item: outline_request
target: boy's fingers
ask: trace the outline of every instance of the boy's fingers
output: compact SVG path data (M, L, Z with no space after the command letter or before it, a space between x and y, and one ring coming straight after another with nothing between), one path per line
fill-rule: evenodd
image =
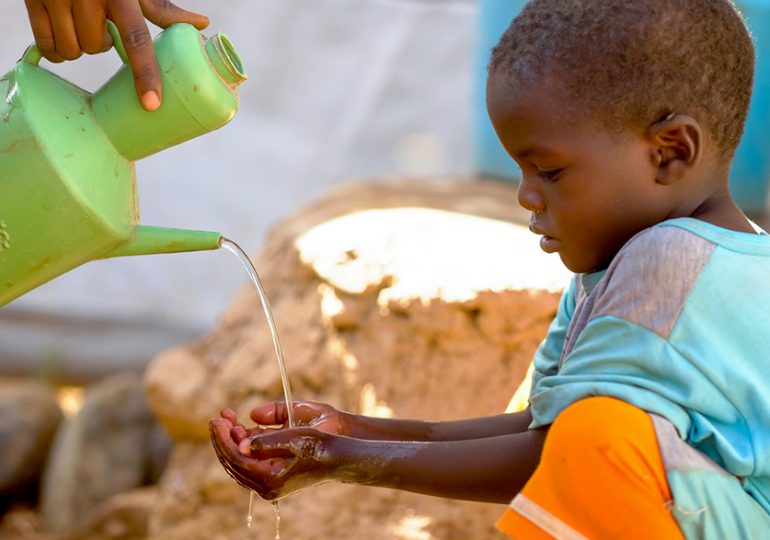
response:
M279 458L260 460L249 455L249 451L242 453L229 436L227 429L222 425L228 421L221 419L215 419L210 422L210 428L212 443L219 460L229 475L241 485L249 489L255 490L263 498L271 499L275 497L275 493L263 483L269 478L279 478L295 460Z
M281 401L263 405L252 410L250 416L257 424L264 425L288 425L288 411L285 402ZM321 413L312 402L293 402L292 409L295 421L297 425L303 425L319 417Z
M175 23L188 23L201 30L208 26L209 21L206 16L180 8L168 0L140 0L143 12L146 18L161 28L165 28Z
M112 46L112 40L107 31L106 24L106 13L103 5L85 0L75 0L72 10L76 30L80 46L85 53L94 54L102 52L108 49Z
M227 433L229 439L230 428L226 425L226 421L219 419L213 419L209 421L209 429L212 443L217 451L218 456L221 453L220 450L224 450L226 455L226 450L224 444L220 443L225 439L223 433Z
M248 456L251 454L251 441L248 439L244 439L238 442L238 448L239 452L243 455Z
M296 439L302 435L297 433L297 430L268 430L255 437L250 438L250 447L251 455L261 460L276 458L288 458L295 457L297 452L292 443Z
M118 28L134 77L136 90L142 105L148 111L156 110L160 105L162 93L160 71L154 52L152 38L139 5L134 2L128 2L121 0L112 0L109 4L109 14Z
M209 424L210 430L213 434L214 432L218 433L222 432L229 434L232 425L227 419L221 418L210 419Z
M230 436L230 432L221 419L214 419L209 422L212 443L221 462L223 462L228 470L238 472L243 476L248 479L254 471L261 471L259 461L242 454L239 450L239 445L235 443Z
M236 443L239 443L248 435L246 430L243 426L237 425L230 429L231 436Z
M227 408L220 411L220 416L225 419L231 422L231 424L236 425L238 424L236 413L231 408Z
M288 412L284 402L274 402L259 406L251 411L250 414L251 419L260 425L282 425L288 422Z
M220 456L227 456L229 462L233 458L238 456L237 446L231 436L231 427L227 421L223 419L214 419L209 422L209 425L212 441Z

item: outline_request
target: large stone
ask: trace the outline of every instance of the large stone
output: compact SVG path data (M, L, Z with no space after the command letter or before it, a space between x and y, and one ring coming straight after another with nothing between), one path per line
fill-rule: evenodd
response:
M43 522L47 529L57 533L70 531L81 525L94 507L114 495L146 484L158 475L158 448L163 448L162 436L158 434L158 425L147 405L140 376L128 373L113 376L88 388L82 409L63 424L56 436L44 478L41 506Z
M156 487L145 487L114 495L90 511L80 527L67 536L67 540L139 540L147 537L148 529L148 519L150 512L157 500Z
M521 222L514 186L490 182L399 181L343 187L276 228L255 263L271 301L282 342L294 398L326 401L346 409L367 414L442 420L493 414L502 412L525 377L532 355L555 313L560 290L568 276L558 259L541 253L536 239ZM256 294L249 286L239 293L215 330L196 342L159 355L144 377L151 406L178 444L160 487L160 498L150 517L150 537L169 539L235 538L243 533L247 496L219 467L208 441L207 420L227 405L244 415L258 403L283 397L271 339ZM502 507L440 499L389 490L329 483L291 497L280 504L285 538L484 538L493 536L493 524ZM255 508L260 536L272 530L273 509L263 502Z
M46 385L32 381L12 380L0 380L0 506L35 489L39 482L53 437L62 415L53 390Z

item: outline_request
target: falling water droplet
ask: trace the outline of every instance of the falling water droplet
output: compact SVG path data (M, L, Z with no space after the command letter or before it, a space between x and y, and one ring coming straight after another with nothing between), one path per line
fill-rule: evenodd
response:
M252 490L249 495L248 511L246 520L246 524L247 528L251 528L253 523L253 511L254 493Z
M281 520L279 506L277 501L272 503L274 505L275 517L275 540L280 540L280 524Z

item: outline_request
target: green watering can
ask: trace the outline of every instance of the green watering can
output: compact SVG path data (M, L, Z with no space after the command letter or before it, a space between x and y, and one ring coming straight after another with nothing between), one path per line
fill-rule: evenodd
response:
M246 79L240 58L228 39L220 33L207 40L190 24L174 24L161 33L154 43L164 85L164 101L156 112L145 112L136 97L132 75L116 28L110 21L108 30L125 65L101 88L92 95L38 66L42 56L35 45L30 46L14 69L0 79L0 193L0 307L53 278L88 261L119 256L217 249L221 238L220 233L145 226L139 223L134 161L223 126L232 119L238 108L237 86Z

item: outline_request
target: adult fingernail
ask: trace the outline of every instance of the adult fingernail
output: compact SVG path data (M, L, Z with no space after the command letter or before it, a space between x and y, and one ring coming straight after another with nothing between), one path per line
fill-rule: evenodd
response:
M144 109L148 111L154 111L159 108L161 103L158 94L154 91L151 90L144 93L141 98L141 102Z

